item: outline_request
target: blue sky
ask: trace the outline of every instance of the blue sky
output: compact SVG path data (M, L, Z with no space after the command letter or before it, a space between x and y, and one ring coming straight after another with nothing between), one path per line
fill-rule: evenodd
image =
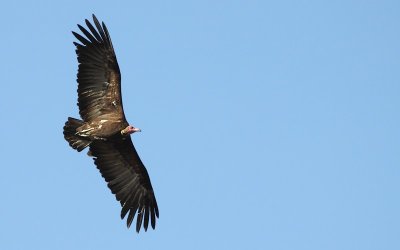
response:
M398 196L400 188L400 120L399 116L400 98L400 1L118 1L72 1L9 1L2 4L1 68L3 77L1 105L0 144L2 155L0 190L0 245L2 249L248 249L311 250L400 249L400 204ZM94 13L108 25L122 73L124 108L129 121L143 130L132 139L149 172L160 208L160 217L155 231L137 234L119 219L120 206L105 184L90 158L69 148L62 135L62 126L68 116L78 117L76 86L77 65L71 32Z

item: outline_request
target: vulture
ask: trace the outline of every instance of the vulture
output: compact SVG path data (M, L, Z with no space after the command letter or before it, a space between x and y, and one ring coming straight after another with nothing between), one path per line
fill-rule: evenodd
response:
M78 41L73 43L76 47L77 59L79 63L77 77L78 106L81 119L77 119L69 117L63 128L64 137L71 147L79 152L88 147L88 155L93 158L96 165L111 191L122 206L121 214L121 220L127 215L127 227L130 228L136 214L136 230L138 234L142 226L146 232L150 221L152 229L155 229L156 219L160 216L155 196L148 173L132 143L131 134L142 131L127 122L123 109L121 93L121 76L117 60L108 30L104 22L100 23L94 14L93 17L93 24L86 19L87 29L78 24L78 28L82 33L71 32Z

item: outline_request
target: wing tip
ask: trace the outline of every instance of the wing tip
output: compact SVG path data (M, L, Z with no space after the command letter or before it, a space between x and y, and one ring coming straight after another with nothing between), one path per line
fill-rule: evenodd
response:
M125 217L127 213L128 215L126 222L127 228L130 228L136 216L136 223L135 230L138 234L143 226L144 231L147 232L149 224L150 224L152 229L154 230L156 226L156 217L159 218L158 209L157 209L153 206L146 205L148 206L146 206L142 206L139 208L133 208L131 207L127 208L123 207L121 211L121 219L122 219L126 218Z
M95 14L93 12L92 15L93 20L97 20L97 18Z

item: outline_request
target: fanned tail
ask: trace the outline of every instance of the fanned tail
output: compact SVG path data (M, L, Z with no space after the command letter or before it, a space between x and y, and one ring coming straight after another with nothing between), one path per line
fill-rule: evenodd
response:
M74 118L68 117L68 119L63 129L64 129L63 133L65 139L73 149L75 149L79 152L81 151L91 144L92 141L90 139L76 135L76 129L84 124L83 120L79 120Z

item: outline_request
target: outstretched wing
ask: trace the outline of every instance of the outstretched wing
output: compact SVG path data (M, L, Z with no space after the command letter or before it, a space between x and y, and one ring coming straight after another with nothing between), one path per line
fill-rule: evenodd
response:
M158 207L150 180L146 169L139 157L129 136L120 139L107 141L94 141L90 146L91 153L95 158L94 160L97 167L108 184L108 186L121 204L122 208L121 213L121 220L125 217L128 212L127 225L129 229L137 211L137 216L136 231L139 232L143 221L143 228L147 231L149 220L151 218L151 225L154 230L156 221L159 216Z
M78 59L79 65L77 77L78 87L78 104L81 117L87 123L95 118L105 114L109 114L116 118L124 118L121 96L121 80L120 71L109 33L104 23L100 24L96 17L93 14L93 19L95 27L86 19L85 21L89 31L80 25L77 25L83 34L83 36L75 32L71 32L78 39L80 43L74 42Z

